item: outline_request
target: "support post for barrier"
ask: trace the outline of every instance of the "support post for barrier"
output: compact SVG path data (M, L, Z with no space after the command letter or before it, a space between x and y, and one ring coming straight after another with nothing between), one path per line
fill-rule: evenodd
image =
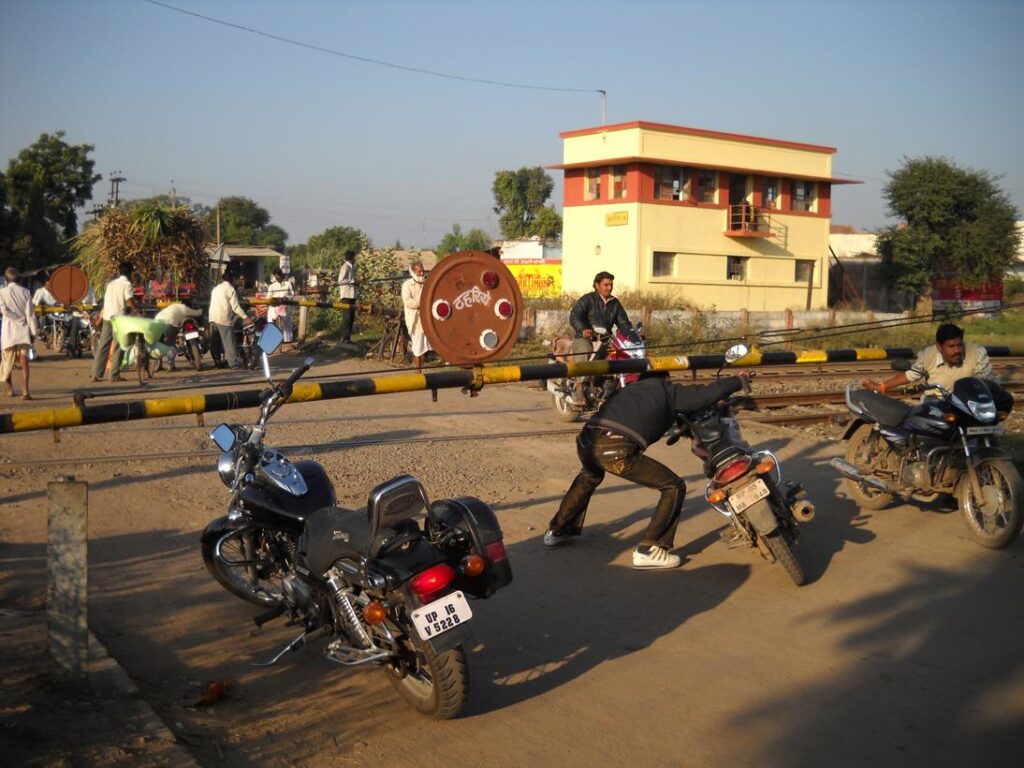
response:
M299 311L298 332L296 340L298 344L303 344L306 338L308 308L305 306L300 306Z
M49 504L48 515L47 567L48 571L47 606L48 632L48 657L54 677L62 683L76 685L88 682L88 566L87 562L88 544L88 487L86 482L75 481L74 476L64 476L47 486Z

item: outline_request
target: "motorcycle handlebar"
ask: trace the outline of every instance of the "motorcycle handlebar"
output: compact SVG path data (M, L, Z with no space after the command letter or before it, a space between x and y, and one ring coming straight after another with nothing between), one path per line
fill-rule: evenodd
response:
M299 367L292 372L288 378L281 384L281 390L285 395L290 395L293 386L302 375L309 370L315 360L311 357L307 357Z

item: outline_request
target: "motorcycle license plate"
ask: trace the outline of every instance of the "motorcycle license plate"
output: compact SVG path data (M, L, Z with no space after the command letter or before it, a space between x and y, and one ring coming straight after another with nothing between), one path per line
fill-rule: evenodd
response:
M184 334L184 338L187 340L199 339L199 333L195 331L191 331L193 332L188 332Z
M472 612L466 599L461 591L456 591L411 612L414 625L421 639L428 640L456 627L472 618Z
M748 484L732 492L728 498L729 505L734 513L740 513L751 506L758 501L769 496L769 490L766 484L759 477Z
M1002 434L1005 430L1000 426L993 425L989 426L967 427L966 432L968 436L974 435L993 434Z

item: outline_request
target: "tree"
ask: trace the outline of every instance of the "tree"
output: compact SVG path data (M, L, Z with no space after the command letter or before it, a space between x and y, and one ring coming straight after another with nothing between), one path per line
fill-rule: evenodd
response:
M222 243L241 245L268 245L279 250L283 248L288 234L279 226L270 224L271 217L268 211L249 198L238 196L221 198L218 203L220 214L220 238ZM217 231L217 211L215 206L209 213L205 223L205 228L210 239L215 239Z
M322 269L339 270L346 250L352 250L358 253L368 250L371 246L370 238L362 231L356 228L344 226L336 226L327 229L322 233L310 237L307 242L302 264L305 266Z
M22 267L31 268L59 261L65 254L65 246L60 240L77 235L77 209L91 199L93 186L102 176L93 173L94 163L88 155L95 148L89 144L71 145L63 141L64 131L58 131L52 135L43 133L35 143L20 152L9 164L4 180L3 200L0 204L0 237L3 245L11 250Z
M460 224L454 223L451 231L444 236L434 250L439 259L447 256L453 253L468 250L488 250L491 246L491 238L481 229L475 228L464 234L462 233Z
M970 286L1000 279L1015 260L1019 239L1015 224L1017 213L1005 192L998 187L996 177L987 172L962 168L947 158L926 156L921 158L904 158L903 167L887 174L891 178L883 190L889 214L903 219L901 224L887 228L878 234L878 251L896 287L916 295L928 293L936 273L956 273L964 285Z
M523 167L516 171L507 170L496 172L492 189L496 205L493 210L500 217L499 224L502 235L509 239L537 236L549 237L553 231L561 233L561 219L553 208L546 208L544 204L550 196L554 187L553 179L538 165L532 168ZM544 233L538 231L537 219L540 215Z

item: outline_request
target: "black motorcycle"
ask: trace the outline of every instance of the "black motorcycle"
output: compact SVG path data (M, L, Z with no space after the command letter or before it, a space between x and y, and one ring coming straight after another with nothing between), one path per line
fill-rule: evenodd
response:
M749 384L744 382L744 394L729 397L692 414L678 416L678 425L671 429L666 442L671 446L683 436L691 439L693 452L704 461L703 470L709 481L705 489L705 498L713 508L728 519L731 526L723 531L722 538L730 548L745 545L756 550L770 562L780 562L796 586L801 586L807 581L802 567L792 551L799 534L799 524L812 521L816 510L800 484L792 482L782 483L781 465L777 456L769 450L755 450L741 437L736 411L752 407ZM727 351L725 358L730 363L737 361L749 352L745 346L739 344Z
M196 371L202 371L202 355L209 353L209 336L204 326L198 318L186 317L179 327L176 342L177 352L191 362Z
M928 395L919 405L911 405L850 384L846 391L847 408L856 417L842 438L848 443L845 459L834 458L830 464L843 475L847 494L864 509L881 510L897 499L933 501L941 494L954 494L972 538L987 548L1004 548L1014 541L1022 529L1024 486L1018 471L997 440L1003 429L998 422L1009 414L998 412L989 384L979 378L967 377L956 381L951 392L932 382L925 389L938 395ZM895 370L911 370L911 362L903 360L892 363ZM927 371L918 371L927 380Z
M465 648L473 615L467 598L486 598L512 581L500 526L494 512L477 498L463 497L429 502L424 486L412 476L400 475L372 489L365 509L351 510L335 506L335 491L323 468L314 461L292 462L263 443L268 420L291 396L294 384L313 363L309 358L282 383L272 385L263 399L257 423L252 428L221 423L210 436L224 452L218 462L219 475L232 492L228 515L212 522L202 534L202 555L211 575L231 593L269 610L253 619L258 626L282 615L302 633L263 666L269 666L315 639L324 638L324 656L344 666L373 665L383 669L402 697L417 711L440 720L458 716L467 701L469 681ZM270 381L269 355L283 339L275 325L267 327L259 341L266 376Z

